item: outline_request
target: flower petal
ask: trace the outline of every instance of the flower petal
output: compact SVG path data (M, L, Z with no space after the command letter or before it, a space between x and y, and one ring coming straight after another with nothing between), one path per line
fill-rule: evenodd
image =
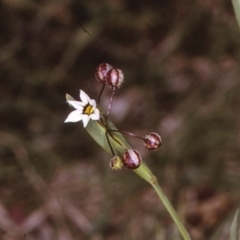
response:
M80 98L81 100L85 105L89 103L90 99L88 95L82 90L80 90Z
M68 101L67 102L67 103L76 109L80 111L82 111L84 106L86 105L84 104L83 103L79 101L74 101L70 100Z
M89 104L95 108L96 106L96 101L94 99L90 99L89 102Z
M88 115L84 114L83 116L82 114L82 118L84 129L86 127L90 119L90 115Z
M64 122L77 122L82 120L84 115L78 110L75 110L73 111L69 114L67 118Z
M90 115L92 116L90 116L92 120L99 120L100 118L100 112L98 108L96 108L93 114Z

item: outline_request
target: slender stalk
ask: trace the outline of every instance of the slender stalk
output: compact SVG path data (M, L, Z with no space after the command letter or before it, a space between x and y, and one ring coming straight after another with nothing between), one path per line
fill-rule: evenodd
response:
M113 87L113 90L110 101L107 112L106 117L107 119L110 113L110 110L113 102L116 90L116 87Z
M138 138L144 140L144 137L140 136L136 134L135 134L125 131L114 129L109 129L110 132L117 132L128 135L129 136Z

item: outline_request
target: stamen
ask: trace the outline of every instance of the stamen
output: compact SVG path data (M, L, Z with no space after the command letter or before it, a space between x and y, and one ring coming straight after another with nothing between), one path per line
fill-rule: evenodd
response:
M83 114L90 115L94 113L94 111L93 106L92 106L89 104L88 104L84 107L83 112Z

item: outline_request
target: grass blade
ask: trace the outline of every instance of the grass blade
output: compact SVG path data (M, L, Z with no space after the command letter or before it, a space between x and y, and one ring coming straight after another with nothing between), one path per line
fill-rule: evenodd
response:
M239 209L238 209L235 214L231 225L230 234L230 240L239 240Z
M240 29L240 0L232 0L234 11L236 16L237 22L239 26Z

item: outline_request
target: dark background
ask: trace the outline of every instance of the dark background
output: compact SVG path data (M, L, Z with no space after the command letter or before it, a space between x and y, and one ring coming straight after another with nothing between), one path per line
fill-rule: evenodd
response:
M85 90L91 98L97 99L101 86L95 79L95 70L100 63L106 62L123 70L125 77L123 87L118 90L110 116L111 120L121 129L143 135L153 130L162 136L163 145L157 152L148 152L137 139L129 139L132 145L141 152L142 156L159 180L160 185L182 218L193 239L228 239L229 229L234 212L239 205L240 165L240 96L239 65L240 35L231 4L229 0L184 0L180 1L172 0L90 0L86 1L74 0L58 1L48 0L1 0L0 8L0 239L36 239L67 239L115 240L177 239L178 234L175 225L150 186L130 170L115 172L109 169L110 156L93 141L80 123L63 123L71 110L65 100L66 92L78 100L79 89ZM107 109L111 91L108 87L101 100L102 108Z

